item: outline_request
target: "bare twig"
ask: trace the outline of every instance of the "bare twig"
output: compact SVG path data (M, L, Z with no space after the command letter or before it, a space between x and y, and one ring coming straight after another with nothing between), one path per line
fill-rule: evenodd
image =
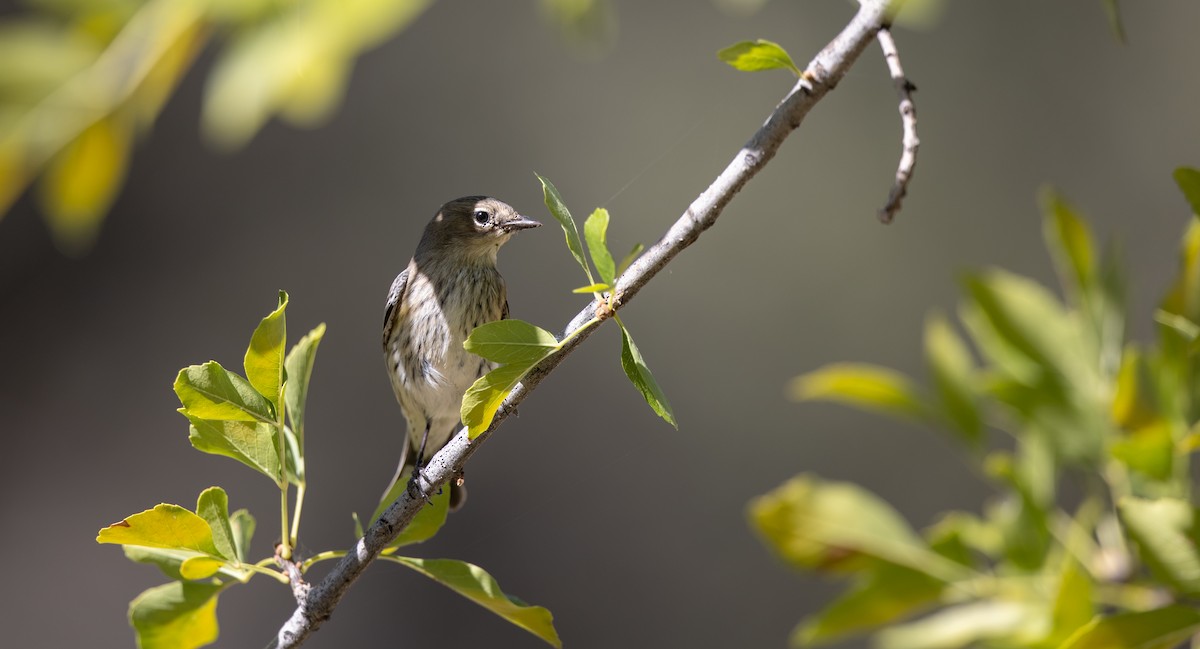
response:
M916 155L920 142L917 135L915 106L911 96L916 87L907 79L901 65L897 48L889 27L885 26L878 30L876 37L883 52L899 99L899 111L901 115L903 132L902 151L894 183L884 207L879 211L879 219L884 223L891 223L901 207L901 203L906 194L916 162Z
M303 578L300 563L282 557L279 553L277 548L277 552L274 558L277 565L288 578L295 598L298 604L302 604L306 601L311 589L311 584L307 583Z
M889 0L862 0L858 12L842 32L811 61L801 78L720 175L689 207L656 244L639 257L617 281L613 309L624 306L683 249L694 243L705 230L712 226L730 200L773 157L786 137L799 126L810 110L839 82L886 21ZM280 629L274 642L279 649L298 646L331 615L342 596L379 552L407 526L425 502L406 491L381 516L324 580L317 584ZM596 329L600 322L591 322L602 302L596 299L580 311L566 327L564 335L585 326L558 351L535 367L511 392L499 408L490 427L472 443L465 428L431 458L423 472L433 490L460 472L468 458L516 409L529 393Z

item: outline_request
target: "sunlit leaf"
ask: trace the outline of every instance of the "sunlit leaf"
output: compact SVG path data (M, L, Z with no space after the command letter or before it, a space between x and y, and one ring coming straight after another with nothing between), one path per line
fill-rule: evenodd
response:
M256 522L253 516L245 509L239 509L230 516L230 524L237 560L246 562L251 540L255 530Z
M474 382L464 395L461 406L461 421L468 427L470 439L474 439L484 432L491 424L500 405L512 389L531 368L533 364L512 364L502 366L490 372Z
M1149 500L1127 497L1117 503L1121 519L1140 551L1142 559L1159 578L1164 580L1179 592L1188 594L1200 593L1200 554L1196 548L1197 534L1196 510L1186 501L1170 498Z
M214 543L212 531L207 521L182 507L170 504L160 504L153 508L130 516L101 530L95 540L99 543L106 543L192 550L214 556L221 556Z
M572 292L578 294L586 294L611 290L611 285L604 283L596 283L589 285L574 289Z
M615 263L607 245L607 229L610 219L608 211L603 208L597 208L586 220L584 226L584 233L591 259L600 277L606 284L613 285L615 278Z
M787 69L797 76L801 76L801 71L793 62L789 54L779 44L763 39L752 41L743 41L722 49L717 53L720 59L736 69L743 71L761 71L775 69Z
M674 427L679 428L669 403L645 362L643 357L623 323L619 323L622 334L622 353L621 360L622 366L628 378L638 390L654 412Z
M979 411L978 398L973 387L975 367L967 347L945 318L938 313L926 318L924 344L926 361L932 373L942 408L949 421L965 441L973 445L978 445L982 437L982 418Z
M302 454L304 447L304 431L306 399L316 353L326 329L323 322L298 341L288 353L284 363L287 379L285 386L285 399L287 415L297 439Z
M539 174L535 174L543 186L544 202L551 213L558 221L563 229L568 247L573 256L584 271L589 283L596 283L590 269L584 257L583 248L575 222L558 191L550 181Z
M123 545L122 549L126 557L132 561L157 566L169 579L184 580L196 577L184 576L183 565L188 561L203 558L215 563L217 577L223 581L237 581L244 582L254 574L249 568L240 568L231 563L225 562L203 553L191 550L172 548L157 548L134 545ZM199 567L194 561L191 570Z
M118 116L99 120L81 132L78 137L53 159L44 173L39 186L41 202L58 243L71 251L79 251L89 246L94 238L102 219L115 199L122 183L127 169L132 134L127 126Z
M1097 265L1092 235L1086 223L1066 200L1052 189L1047 188L1042 191L1041 201L1044 214L1044 238L1065 284L1072 287L1078 297L1093 289Z
M1080 630L1062 645L1060 649L1171 649L1178 646L1200 630L1200 611L1192 607L1181 605L1173 605L1153 610L1124 613L1097 618Z
M831 400L896 416L921 419L928 413L928 408L916 387L906 376L889 369L866 364L840 363L826 366L793 379L788 388L789 395L795 400Z
M389 556L385 558L410 568L442 584L515 625L528 631L553 646L561 649L562 644L554 627L551 613L543 607L528 605L504 593L495 579L480 567L460 561L445 559L422 559L394 556Z
M1200 170L1188 167L1179 167L1174 171L1173 175L1176 182L1192 210L1193 215L1200 217Z
M552 333L524 321L513 319L505 319L484 324L474 329L463 344L464 349L491 361L505 364L514 363L533 364L550 354L558 347L558 341Z
M449 498L451 489L447 486L430 497L431 502L424 505L400 535L388 545L384 552L389 553L400 547L425 541L436 535L446 521L449 509ZM372 514L370 521L376 521L407 488L411 474L411 468L401 475L383 497ZM358 536L362 536L361 531Z
M1047 611L1041 606L1032 602L997 600L984 600L944 608L916 621L887 628L875 636L876 646L882 649L956 649L960 647L993 646L992 644L980 644L990 640L1001 646L1021 646L1037 638L1044 628Z
M221 487L210 487L199 494L196 510L196 514L205 520L210 528L214 545L218 555L226 559L236 560L237 552L234 544L233 533L230 523L228 509L228 498L226 493Z
M921 572L889 563L881 563L844 594L815 616L804 621L792 634L792 646L810 646L834 640L851 634L858 633L910 616L931 605L946 588L945 584Z
M270 402L262 395L244 378L226 370L215 360L204 364L186 367L180 371L173 387L184 408L180 411L190 418L225 421L256 421L274 424L274 415Z
M230 457L262 473L273 480L279 480L279 463L276 430L272 425L254 422L205 420L188 415L186 411L181 409L190 421L189 440L193 447L202 452Z
M286 323L285 312L288 302L287 292L279 291L278 307L258 324L253 334L244 358L246 377L251 385L278 409L282 405L281 401L285 372L284 367L286 336Z
M137 636L137 641L139 649L194 649L214 642L219 635L216 614L217 596L225 585L185 582L173 582L146 590L130 603L129 618Z
M1153 479L1164 481L1172 477L1175 458L1175 443L1172 436L1172 425L1168 421L1160 419L1141 426L1113 442L1110 449L1111 455L1122 462L1130 469Z

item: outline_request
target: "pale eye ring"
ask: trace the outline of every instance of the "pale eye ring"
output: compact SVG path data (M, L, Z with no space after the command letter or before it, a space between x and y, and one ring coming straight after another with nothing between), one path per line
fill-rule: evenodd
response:
M474 212L473 217L475 222L480 225L486 225L490 218L490 214L485 210L478 210Z

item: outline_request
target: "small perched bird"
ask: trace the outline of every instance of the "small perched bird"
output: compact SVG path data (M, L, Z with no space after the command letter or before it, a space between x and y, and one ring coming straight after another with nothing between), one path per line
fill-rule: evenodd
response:
M468 196L445 203L427 226L411 261L392 283L387 299L382 338L385 360L392 386L407 422L407 436L393 486L408 466L414 468L408 487L423 495L416 478L424 461L442 448L459 428L461 399L472 383L492 369L492 363L463 349L463 342L477 326L509 316L505 284L496 266L498 249L518 231L542 225L516 212L511 206L492 197ZM456 483L451 490L451 508L458 508L465 498L465 489Z

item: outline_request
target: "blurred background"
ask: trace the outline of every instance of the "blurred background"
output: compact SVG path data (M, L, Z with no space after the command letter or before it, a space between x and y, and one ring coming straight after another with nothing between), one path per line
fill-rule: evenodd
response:
M720 171L793 83L785 72L744 74L718 61L715 51L739 40L765 38L781 43L803 66L853 15L851 2L776 0L748 13L727 2L614 2L588 42L571 42L539 4L445 1L431 4L402 31L362 38L363 55L343 70L344 98L296 118L312 130L270 121L230 127L211 123L213 72L236 41L213 37L130 153L127 176L99 229L77 236L43 221L37 188L21 195L0 223L0 508L11 593L1 615L10 646L131 646L127 602L162 576L93 541L98 528L164 501L191 507L202 488L218 483L260 519L252 555L269 554L278 495L272 483L229 460L192 451L171 385L178 368L212 359L237 369L254 326L286 288L291 340L323 321L329 328L317 358L308 407L309 491L301 534L301 552L346 548L354 541L350 511L370 513L400 454L404 422L383 369L379 340L385 293L440 203L463 194L493 194L536 218L548 219L534 170L553 180L578 218L603 205L613 214L608 240L616 253L656 239ZM897 41L916 93L922 146L915 181L894 226L876 222L901 150L896 99L877 47L872 47L697 244L679 257L622 314L677 414L679 431L658 420L622 375L617 330L606 326L540 387L470 463L471 502L414 555L463 559L485 567L509 593L550 609L566 646L783 646L797 621L828 603L840 586L795 574L769 553L746 526L746 502L802 471L860 483L891 501L919 529L948 508L976 510L990 494L947 437L847 408L789 402L784 387L793 376L833 361L867 361L924 377L920 341L925 313L954 310L962 271L996 265L1054 283L1034 196L1051 182L1088 215L1102 239L1118 238L1131 271L1132 334L1143 339L1176 263L1177 241L1190 213L1169 175L1179 165L1200 165L1196 36L1200 4L1186 0L1123 4L1127 45L1115 41L1100 2L949 2L933 27L897 30ZM422 577L393 565L375 565L307 646L539 646L538 640ZM555 226L518 236L500 255L513 315L558 332L586 301L569 290L584 283ZM263 647L294 607L290 593L264 578L221 595L219 646ZM3 1L0 16L11 20L25 9ZM10 70L39 62L4 60Z

